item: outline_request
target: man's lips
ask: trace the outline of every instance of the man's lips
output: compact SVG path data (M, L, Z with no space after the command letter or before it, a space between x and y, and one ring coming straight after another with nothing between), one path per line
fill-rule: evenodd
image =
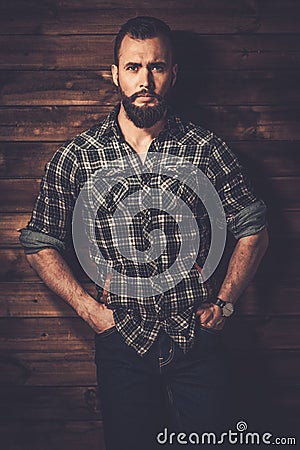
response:
M140 94L136 96L136 99L140 99L144 101L148 101L148 102L152 101L157 98L153 95L149 94Z
M155 98L154 96L146 95L140 95L136 98L144 100L150 100L148 101L155 99Z
M146 93L141 93L133 95L132 97L132 101L136 100L138 98L147 99L145 98L149 99L156 98L156 95L149 93L148 93L144 92Z

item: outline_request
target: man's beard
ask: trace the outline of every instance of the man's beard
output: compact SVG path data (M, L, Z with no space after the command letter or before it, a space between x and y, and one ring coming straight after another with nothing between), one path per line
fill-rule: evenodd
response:
M134 105L133 103L138 96L145 92L136 93L129 97L125 95L121 88L119 88L121 98L127 117L133 122L136 127L141 128L149 128L151 127L163 118L167 108L167 104L163 97L151 91L147 91L146 93L156 98L157 100L157 104L153 106L146 106L148 105L138 106Z

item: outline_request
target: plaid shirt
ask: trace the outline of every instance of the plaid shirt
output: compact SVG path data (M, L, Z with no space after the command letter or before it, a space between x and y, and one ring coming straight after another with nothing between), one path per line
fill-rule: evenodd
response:
M237 239L259 231L265 227L265 205L255 195L242 168L226 144L211 132L189 122L185 123L169 109L165 127L151 143L143 166L137 153L125 142L117 123L118 105L105 120L68 142L56 152L46 167L46 172L41 184L41 188L28 227L22 230L20 239L27 253L33 253L45 247L53 247L61 251L70 237L73 209L79 194L85 184L98 170L110 167L113 161L127 157L137 177L131 177L121 185L116 184L112 193L114 205L127 195L146 185L178 194L194 213L198 225L201 245L195 265L179 283L165 292L148 297L138 296L134 298L126 295L126 285L121 286L121 293L117 294L108 290L108 280L113 285L114 280L107 269L98 260L99 278L99 297L113 310L117 330L122 334L126 342L141 355L145 354L154 342L161 327L185 353L192 347L195 330L195 312L200 303L207 301L216 293L213 286L213 277L203 284L199 271L204 263L210 247L210 222L205 208L188 189L177 184L175 180L170 180L157 176L141 177L141 167L151 173L153 168L150 156L152 152L180 157L199 168L209 179L217 191L225 212L227 227ZM130 233L135 247L142 251L147 247L150 232L158 228L168 236L166 248L162 256L153 261L137 265L118 251L110 224L113 207L106 196L103 208L98 210L96 230L97 245L108 264L122 275L146 277L162 272L173 263L178 253L179 232L169 215L157 209L149 209L134 218ZM111 170L108 175L113 178Z

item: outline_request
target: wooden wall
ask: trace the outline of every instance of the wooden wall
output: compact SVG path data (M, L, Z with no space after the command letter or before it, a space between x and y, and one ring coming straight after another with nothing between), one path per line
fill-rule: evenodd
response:
M300 3L296 0L110 0L2 0L0 8L0 103L0 184L1 188L0 285L0 373L1 443L6 450L64 450L103 449L101 418L96 400L95 371L93 361L93 333L66 305L47 290L26 262L18 241L18 230L29 218L45 164L62 142L87 128L106 115L117 100L109 72L114 37L121 24L134 15L153 15L166 20L173 29L179 31L181 56L185 61L178 83L176 100L187 116L221 135L241 158L269 207L271 244L258 275L239 303L238 313L227 327L225 335L235 359L235 378L242 400L240 419L254 420L269 407L269 423L274 434L280 427L295 436L300 402L299 393L300 309L299 250L300 210L299 196L300 90ZM267 423L261 418L261 429Z

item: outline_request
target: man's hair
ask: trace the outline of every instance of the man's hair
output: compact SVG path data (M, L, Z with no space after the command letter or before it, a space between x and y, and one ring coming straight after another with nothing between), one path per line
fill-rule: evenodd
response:
M121 28L119 32L116 37L114 47L114 64L118 66L119 60L119 52L123 38L127 35L134 39L138 39L142 40L152 38L159 36L165 37L170 45L172 56L174 56L174 45L171 30L167 24L161 20L153 17L147 16L138 16L127 21Z

